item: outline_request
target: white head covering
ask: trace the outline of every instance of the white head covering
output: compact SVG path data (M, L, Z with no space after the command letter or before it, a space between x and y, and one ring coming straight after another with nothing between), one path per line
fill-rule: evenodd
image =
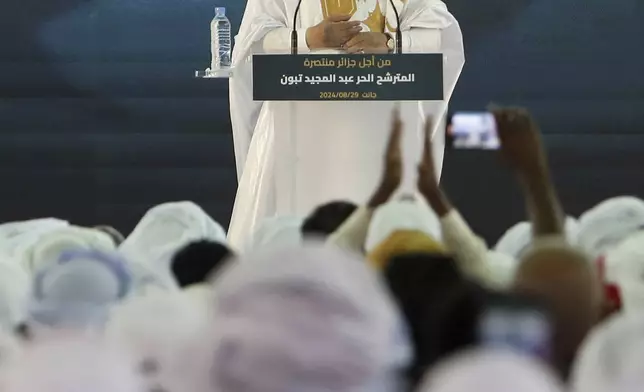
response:
M607 282L615 284L620 288L622 302L624 310L628 312L640 312L644 311L644 232L638 232L633 234L617 245L607 251L604 260L605 275L604 277Z
M574 391L585 392L641 391L644 380L644 316L640 314L620 314L598 325L588 336L579 351L572 373L572 385Z
M385 204L377 209L372 219L365 245L367 252L369 252L386 239L393 233L398 230L418 230L439 241L441 240L441 228L439 219L433 211L422 201L417 199L415 200L393 201Z
M608 199L584 213L579 219L580 227L578 239L578 244L593 258L600 256L610 249L635 232L644 229L644 201L638 198L625 196Z
M190 243L199 240L205 240L226 243L226 234L224 229L216 222L200 207L192 202L185 201L160 204L148 210L132 232L124 241L118 249L134 261L146 263L156 268L161 264L166 271L169 267L171 259L176 252Z
M523 221L516 224L506 231L497 243L494 249L495 251L512 257L518 260L529 247L532 242L532 227L530 222ZM575 218L569 216L566 217L564 229L568 243L573 245L577 243L577 239L579 231L579 224Z
M3 392L61 392L80 391L103 392L144 392L142 381L136 373L136 369L127 356L97 341L73 339L72 338L49 340L40 343L32 344L8 370L4 377Z
M375 273L361 259L337 249L310 244L305 248L289 248L248 255L238 262L230 265L215 279L215 309L216 321L213 378L215 389L228 391L267 392L298 391L391 391L399 389L397 372L409 363L410 355L409 343L397 310Z
M508 255L494 251L488 251L487 255L488 269L490 273L489 275L489 279L496 289L505 289L509 288L513 281L519 265L519 262L512 257Z
M553 392L564 391L563 387L557 379L545 366L530 358L507 351L497 350L479 350L481 351L464 352L440 364L428 374L421 388L420 392L527 392Z
M253 235L246 248L250 251L272 247L296 246L302 242L301 228L303 223L303 219L298 217L284 216L280 216L267 219L263 221Z
M150 265L139 262L129 262L127 265L132 274L133 281L132 294L136 296L144 296L157 293L178 291L180 288L176 280L173 275L166 271L162 271L155 269Z
M16 257L16 252L27 247L30 244L36 242L40 236L49 232L63 228L68 227L69 223L66 221L54 218L44 218L15 222L9 222L0 224L0 242L2 248L0 252L4 251L8 256ZM19 261L17 258L15 261Z
M19 324L25 320L29 296L31 291L31 282L28 274L17 265L10 262L10 261L0 262L0 329L8 332L12 331Z
M128 296L132 286L132 276L124 261L118 254L89 250L74 250L62 253L56 262L38 273L35 278L33 303L30 308L30 318L35 324L55 328L65 327L82 328L90 326L99 327L106 321L109 308Z
M36 241L30 243L23 248L17 257L20 257L23 266L32 273L44 268L50 263L58 259L59 255L65 251L75 249L95 249L105 251L113 250L115 246L113 241L108 234L98 230L74 226L69 226L49 231L39 236Z
M168 392L205 391L208 380L212 355L212 318L208 308L181 292L161 293L130 300L115 308L105 333L109 340L126 348L142 367L153 367L146 371L148 383L152 385L158 385Z

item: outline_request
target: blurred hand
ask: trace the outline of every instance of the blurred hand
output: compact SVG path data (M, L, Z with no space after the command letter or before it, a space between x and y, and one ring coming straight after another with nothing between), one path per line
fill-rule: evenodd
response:
M432 118L428 118L425 125L425 131L423 152L422 154L421 161L418 168L418 181L417 186L420 193L426 196L431 193L437 192L439 188L434 164L432 140L433 120Z
M337 48L341 47L358 34L362 30L360 21L348 21L352 17L348 15L341 15L339 16L330 16L319 24L308 29L306 33L306 42L310 49Z
M385 154L385 161L382 178L379 186L369 203L370 207L374 208L387 202L396 191L401 184L403 168L402 163L401 138L402 138L402 123L399 109L395 109L393 115L391 130Z
M520 174L533 174L541 172L546 166L546 154L543 147L538 126L528 111L523 108L493 108L492 111L495 117L499 136L501 143L501 153L503 157L510 166Z
M361 32L344 44L343 48L349 53L362 53L385 54L389 52L389 49L387 45L388 37L386 34L377 32Z

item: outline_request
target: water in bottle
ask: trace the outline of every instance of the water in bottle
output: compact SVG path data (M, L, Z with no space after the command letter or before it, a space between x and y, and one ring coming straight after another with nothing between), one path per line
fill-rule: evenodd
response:
M211 65L210 69L214 71L231 67L231 51L232 47L231 42L231 25L226 16L224 7L217 7L215 10L216 14L211 23Z

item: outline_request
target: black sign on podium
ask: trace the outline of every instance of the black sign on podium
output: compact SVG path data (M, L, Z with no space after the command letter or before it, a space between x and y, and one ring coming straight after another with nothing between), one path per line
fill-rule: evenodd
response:
M253 99L259 101L300 101L345 100L367 101L371 100L394 101L443 100L443 54L369 55L340 55L253 55Z

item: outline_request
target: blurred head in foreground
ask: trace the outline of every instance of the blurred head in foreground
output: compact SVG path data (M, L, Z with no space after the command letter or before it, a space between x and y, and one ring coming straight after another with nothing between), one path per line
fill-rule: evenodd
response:
M132 276L121 256L115 253L87 250L66 251L51 265L37 273L34 282L34 292L29 317L30 324L48 329L70 329L101 328L107 319L110 308L128 296L133 286Z
M325 237L331 234L338 229L353 212L357 209L357 205L348 201L332 201L316 208L302 223L301 230L303 236Z
M180 287L186 287L195 284L204 283L210 275L217 272L226 262L226 261L234 256L231 250L224 244L207 240L200 240L191 243L179 250L172 258L172 271Z
M29 344L18 359L3 371L3 392L58 392L81 391L106 392L145 392L142 380L136 373L136 367L127 355L99 341L87 338L73 337L58 338Z
M310 390L356 391L361 390L397 391L401 390L402 372L408 365L410 358L410 347L400 315L375 273L360 259L339 250L319 245L309 244L302 248L292 248L247 255L226 267L214 282L217 291L215 310L217 326L214 332L215 342L213 376L215 389L224 391L271 392Z
M579 351L571 377L572 390L576 392L633 391L641 390L642 383L644 379L644 317L640 314L620 314L597 326L587 337Z
M481 293L476 287L465 280L453 259L444 255L414 253L393 257L384 272L385 280L404 315L409 326L415 352L414 359L408 373L409 382L414 386L429 367L445 356L474 344L476 339L475 328L482 301Z
M603 306L603 295L601 285L592 265L584 254L562 242L551 242L534 247L525 253L516 275L513 288L517 292L529 295L542 300L552 313L554 328L552 354L553 364L564 378L568 377L569 370L579 346L590 329L599 321Z
M471 391L490 392L562 392L564 388L551 371L537 361L508 351L488 349L464 352L444 362L429 372L419 392L467 392Z

